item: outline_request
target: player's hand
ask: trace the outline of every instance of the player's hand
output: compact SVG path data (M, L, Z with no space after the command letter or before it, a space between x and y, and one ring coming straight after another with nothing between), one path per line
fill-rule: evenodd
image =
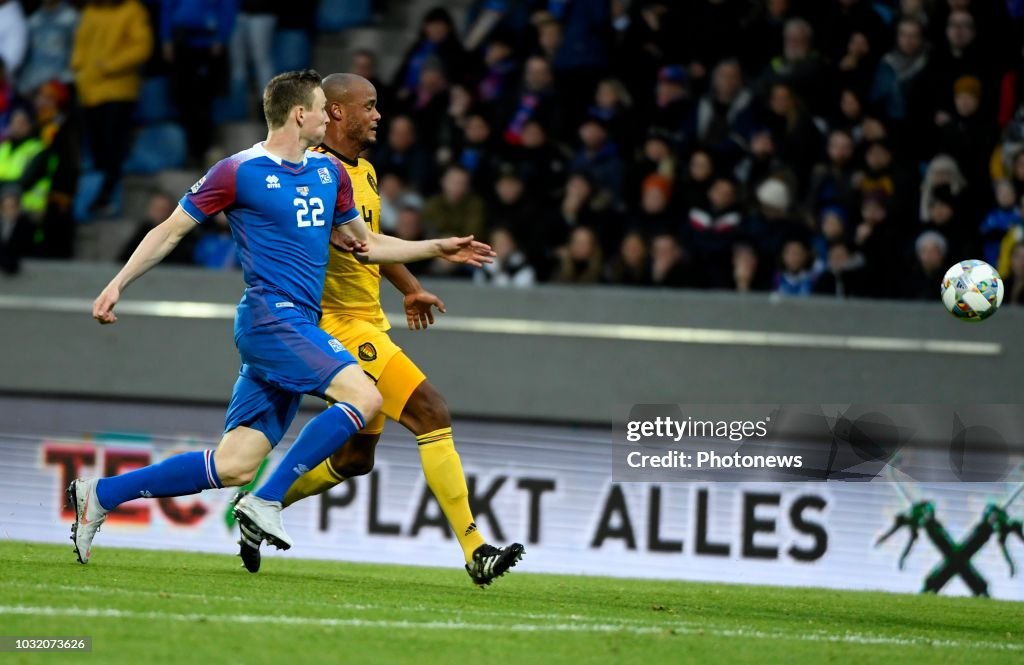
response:
M93 316L100 324L111 324L117 322L117 317L113 310L119 299L120 295L119 289L112 285L108 285L95 300L93 306Z
M339 229L333 229L330 238L331 245L341 251L353 253L366 253L368 250L368 243L359 240L352 236L345 233Z
M489 245L474 240L474 236L453 237L440 240L441 257L453 263L469 265L475 267L480 267L484 264L493 263L493 258L496 254Z
M433 307L437 308L439 312L446 313L445 304L435 295L425 290L421 290L404 296L404 306L407 318L407 323L410 330L426 330L428 326L434 324Z

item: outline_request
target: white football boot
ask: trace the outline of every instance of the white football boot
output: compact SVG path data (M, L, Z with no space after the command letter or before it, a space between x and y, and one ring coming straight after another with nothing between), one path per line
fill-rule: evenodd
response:
M109 512L101 506L96 494L98 479L86 480L76 479L69 486L67 490L68 503L75 511L75 519L71 529L71 539L74 544L74 550L80 563L85 565L91 558L91 544Z
M282 550L288 550L292 545L292 540L285 531L281 520L282 502L264 500L253 494L248 494L240 499L234 509L234 514L241 528L256 537L260 538Z

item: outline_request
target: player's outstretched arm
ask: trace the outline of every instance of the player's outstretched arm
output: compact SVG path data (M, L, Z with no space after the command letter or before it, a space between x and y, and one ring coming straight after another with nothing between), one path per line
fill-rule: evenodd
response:
M332 243L340 248L354 252L357 259L366 263L407 263L436 258L443 258L451 262L479 267L486 263L491 263L495 254L489 245L474 240L472 236L416 241L410 241L371 232L365 223L360 217L351 222L335 227L332 233Z
M426 329L430 325L434 324L433 307L437 308L439 312L446 313L445 305L436 295L424 289L418 280L403 264L386 264L380 266L380 271L404 296L404 307L407 318L407 323L410 330Z
M122 291L130 284L160 262L197 224L179 205L170 216L147 234L124 266L104 289L94 302L93 309L93 317L102 324L116 323L117 318L113 311Z

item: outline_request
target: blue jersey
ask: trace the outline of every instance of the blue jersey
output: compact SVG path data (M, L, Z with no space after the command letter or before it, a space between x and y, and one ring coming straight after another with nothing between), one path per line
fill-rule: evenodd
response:
M268 152L261 143L219 162L180 199L181 208L200 224L222 210L226 215L235 241L247 289L240 304L235 334L260 324L271 300L270 308L294 307L314 322L319 318L321 296L329 252L329 237L333 227L350 222L359 216L353 201L351 182L343 166L334 156L306 151L302 164L291 164Z

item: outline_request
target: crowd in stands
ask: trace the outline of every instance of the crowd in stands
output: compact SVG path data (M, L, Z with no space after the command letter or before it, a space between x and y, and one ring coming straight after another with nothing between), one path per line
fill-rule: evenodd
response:
M494 266L461 275L483 283L524 287L537 282L587 283L935 300L944 269L957 260L979 257L995 265L1006 280L1008 302L1024 301L1024 0L475 0L463 25L441 6L426 13L392 80L381 80L374 51L357 52L349 69L375 82L383 115L378 143L366 155L377 168L384 231L409 239L464 233L487 239L499 254ZM1 257L19 242L39 256L68 256L75 219L71 205L82 164L101 175L85 213L105 215L131 147L131 125L140 125L140 88L164 76L184 164L201 169L209 164L213 123L234 91L259 88L272 74L310 57L275 54L282 30L311 35L327 14L312 1L226 0L91 0L77 10L63 0L49 0L27 13L16 0L0 0L0 123ZM227 229L215 225L182 250L179 260L218 268L235 266ZM142 229L160 219L175 197L156 195ZM420 274L445 274L446 267L430 262L412 267ZM316 38L344 40L345 32Z

